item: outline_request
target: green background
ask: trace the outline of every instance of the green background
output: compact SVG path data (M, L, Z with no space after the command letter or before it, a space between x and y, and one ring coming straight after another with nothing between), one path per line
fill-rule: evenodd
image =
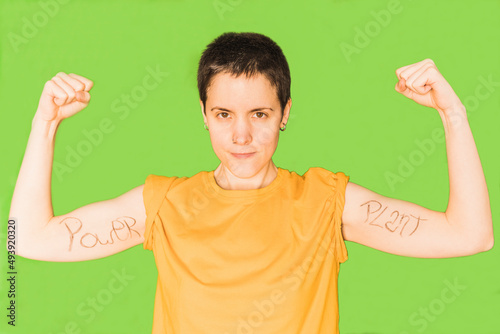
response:
M402 182L390 184L386 173L397 173L403 161L420 150L415 142L431 138L432 131L443 127L436 110L418 105L395 91L395 69L430 57L466 106L489 189L494 223L498 222L500 193L499 123L500 77L500 1L360 1L356 0L302 1L229 0L211 1L176 0L122 1L40 1L1 0L0 4L0 67L1 179L0 217L2 225L0 242L4 245L10 201L28 139L32 119L44 84L60 71L79 74L95 81L89 108L62 123L56 137L55 162L65 165L70 151L87 139L83 131L97 129L102 119L111 119L112 129L71 170L52 178L53 213L60 215L92 202L113 198L143 183L147 175L191 176L202 170L214 170L219 162L214 153L201 116L196 85L197 62L206 45L224 31L252 31L268 35L282 47L291 67L293 104L289 121L273 158L277 166L301 173L315 166L346 173L356 183L384 195L410 201L435 210L445 211L448 199L448 175L445 144L440 142ZM500 333L500 247L472 256L443 259L420 259L393 255L347 241L349 260L341 265L339 281L340 327L341 334L368 333ZM6 255L0 258L1 277L0 306L0 333L74 333L72 325L83 333L150 333L157 274L153 254L139 245L113 256L91 261L67 263L45 262L17 257L17 327L7 326ZM90 321L80 311L90 299L105 293L116 272L123 272L131 277L122 291L112 295ZM138 92L148 69L157 67L168 75L133 108L120 101L122 94ZM443 303L441 295L449 282L464 286L453 302ZM497 84L487 89L483 82L489 78ZM422 309L431 309L429 319L420 314ZM352 55L344 52L349 45Z

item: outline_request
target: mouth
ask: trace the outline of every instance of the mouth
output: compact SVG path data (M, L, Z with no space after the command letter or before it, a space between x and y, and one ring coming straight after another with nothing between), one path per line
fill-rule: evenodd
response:
M231 153L232 156L236 158L243 159L251 157L256 153L254 152L250 152L252 153Z

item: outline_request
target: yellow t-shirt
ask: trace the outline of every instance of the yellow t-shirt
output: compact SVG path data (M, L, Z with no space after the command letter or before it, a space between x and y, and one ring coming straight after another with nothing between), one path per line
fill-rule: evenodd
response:
M147 215L144 248L153 251L158 272L153 321L153 334L334 334L338 333L339 320L337 286L339 264L347 260L347 252L341 232L341 217L344 206L345 190L349 177L341 172L334 173L319 167L312 167L303 175L279 167L277 176L267 187L250 190L229 190L221 188L215 181L213 171L202 171L191 177L172 177L149 175L146 179L143 195Z

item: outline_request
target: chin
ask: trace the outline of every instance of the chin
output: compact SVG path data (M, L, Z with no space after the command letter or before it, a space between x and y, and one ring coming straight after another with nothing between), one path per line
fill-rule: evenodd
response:
M253 163L241 161L232 162L234 161L228 161L230 162L224 164L225 167L234 175L240 178L248 178L254 176L263 166L262 164L258 164L254 162Z

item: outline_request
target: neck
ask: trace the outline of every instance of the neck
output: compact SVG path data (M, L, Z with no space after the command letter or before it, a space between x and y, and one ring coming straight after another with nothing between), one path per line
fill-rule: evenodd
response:
M247 177L242 177L234 174L225 166L221 163L214 172L214 177L217 184L222 188L228 190L242 190L259 189L267 186L275 179L278 173L278 169L270 159L270 163L252 175Z

